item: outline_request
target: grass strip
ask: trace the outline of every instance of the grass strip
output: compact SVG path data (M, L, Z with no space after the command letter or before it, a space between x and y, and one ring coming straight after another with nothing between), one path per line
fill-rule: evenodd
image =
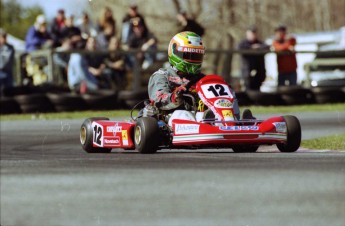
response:
M314 139L306 140L302 141L302 147L310 149L329 150L345 150L345 134L339 134L337 135L336 135L324 137Z
M0 115L0 120L20 120L43 119L72 119L94 117L99 117L103 116L112 118L113 117L130 117L130 110L107 110L105 111L87 111L67 112L51 113L29 114L20 114L4 115ZM337 104L309 105L283 106L255 106L245 107L251 109L254 115L256 114L281 113L311 112L330 111L345 111L345 103L339 103ZM136 115L138 111L134 111L134 115ZM241 106L241 110L245 109Z

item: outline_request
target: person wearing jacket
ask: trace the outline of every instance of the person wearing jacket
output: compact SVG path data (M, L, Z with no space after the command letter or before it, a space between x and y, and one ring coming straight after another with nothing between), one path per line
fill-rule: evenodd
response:
M0 94L1 96L2 89L5 88L9 88L13 87L13 70L14 62L15 50L13 46L8 43L7 42L7 34L4 30L0 28Z
M44 47L50 47L54 44L47 30L47 26L45 17L46 16L42 15L37 16L37 17L34 25L30 27L26 35L26 40L25 38L26 44L26 50L27 52L31 52L40 49Z
M205 75L201 73L201 68L203 61L205 50L201 37L195 33L186 31L176 34L171 40L168 49L168 55L170 67L160 69L151 75L148 86L148 92L151 103L152 103L161 110L174 110L183 107L182 93L195 94L195 84ZM239 119L240 113L236 98L233 106L236 117Z
M244 82L246 90L259 90L262 83L266 77L266 73L264 55L242 54L241 57L241 72ZM268 50L269 46L260 41L257 36L257 31L256 27L249 27L246 32L246 38L239 43L238 48L240 50Z
M296 38L287 35L287 28L284 26L280 26L275 29L275 39L272 45L273 50L277 52L285 52L277 55L278 73L278 86L290 85L297 85L297 64L296 55L294 52L294 48L296 44Z

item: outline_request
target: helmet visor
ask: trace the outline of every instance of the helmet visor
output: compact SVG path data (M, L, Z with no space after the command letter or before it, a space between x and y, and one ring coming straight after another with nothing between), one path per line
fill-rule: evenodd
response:
M174 44L173 47L173 53L180 58L188 62L195 63L202 63L204 55L204 49L185 47L180 47L176 48L176 44Z

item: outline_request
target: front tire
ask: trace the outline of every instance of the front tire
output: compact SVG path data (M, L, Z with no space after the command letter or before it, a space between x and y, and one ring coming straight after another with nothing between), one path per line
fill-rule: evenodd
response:
M134 137L135 149L141 153L144 154L151 154L157 152L159 144L159 130L158 123L156 119L151 117L143 117L138 119L136 125L134 129Z
M287 131L287 139L286 143L277 144L278 149L282 152L293 152L297 151L300 146L301 140L301 128L299 120L294 116L288 115L289 116L284 116L284 119L286 123Z
M107 153L111 152L112 149L110 148L105 148L93 147L93 141L92 143L93 137L93 135L92 122L100 120L109 120L109 118L101 117L95 117L93 118L89 118L84 121L81 127L80 132L80 141L83 149L88 153Z

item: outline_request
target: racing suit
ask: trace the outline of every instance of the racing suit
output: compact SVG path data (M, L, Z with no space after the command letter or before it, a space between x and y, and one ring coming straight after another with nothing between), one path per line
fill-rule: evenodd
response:
M172 110L178 108L182 104L180 100L174 98L174 91L180 87L187 85L192 88L186 91L189 93L194 88L190 86L194 84L205 75L202 74L196 75L190 79L179 76L173 68L169 67L170 68L162 69L162 68L157 71L150 77L148 87L148 92L150 100L157 104L158 102L158 107L162 110ZM233 105L234 115L239 119L240 112L238 106L236 97L235 97ZM187 84L191 82L193 84Z

